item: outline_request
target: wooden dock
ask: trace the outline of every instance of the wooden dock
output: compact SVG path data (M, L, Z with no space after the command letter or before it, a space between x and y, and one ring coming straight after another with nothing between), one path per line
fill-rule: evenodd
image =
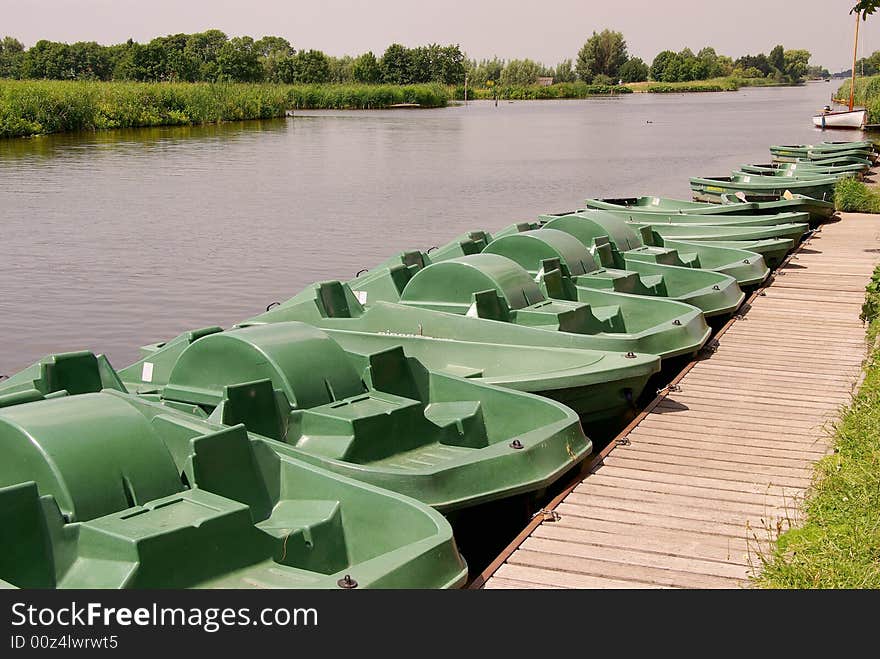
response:
M800 504L811 481L814 462L827 453L827 426L856 387L865 353L865 328L859 317L865 286L880 258L880 215L845 214L841 221L823 226L788 262L718 339L716 351L694 364L618 438L585 479L554 501L542 517L536 519L473 585L489 588L748 588L749 578L761 565L759 554L780 531L798 522Z

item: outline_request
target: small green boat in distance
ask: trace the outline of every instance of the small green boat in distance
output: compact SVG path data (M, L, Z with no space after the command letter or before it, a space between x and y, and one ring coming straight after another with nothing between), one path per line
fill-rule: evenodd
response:
M597 255L604 266L627 270L638 270L640 263L645 262L708 270L723 273L735 278L741 287L757 285L765 280L770 272L761 254L751 251L710 244L668 239L646 227L638 231L624 221L611 214L592 212L582 212L539 216L544 228L557 229L573 235ZM769 248L774 241L751 241L757 245L762 243ZM788 248L793 247L793 241L780 241Z
M733 177L740 178L748 177L754 182L758 176L765 179L776 178L781 178L793 181L804 181L831 178L838 180L842 178L852 178L861 179L863 174L859 171L847 170L836 172L818 172L800 169L795 171L774 170L762 172L751 172L743 170L734 170L730 173Z
M706 318L733 314L745 298L734 278L718 273L689 268L652 263L636 263L637 271L614 270L599 267L585 245L572 235L555 229L545 228L504 234L492 241L483 252L509 257L529 272L542 286L544 292L551 296L562 295L564 299L596 300L592 291L611 291L638 296L656 296L695 306L701 310ZM564 289L560 291L558 286L547 280L547 274L562 267ZM642 303L642 313L650 313L650 307Z
M770 145L770 152L776 162L795 162L801 159L808 160L816 160L845 157L849 156L876 160L876 150L872 141L857 141L855 142L824 142L813 145Z
M744 194L723 195L714 203L656 197L623 198L615 199L586 199L586 207L591 209L608 210L622 210L631 209L646 212L700 214L751 215L777 214L783 212L809 212L811 227L832 218L835 213L834 203L797 194L770 200L757 200Z
M651 376L660 370L660 358L654 355L601 351L585 347L591 342L578 334L545 331L504 322L425 310L381 301L362 306L347 284L331 280L313 285L289 300L245 322L239 326L296 321L301 321L320 328L348 353L369 354L401 345L406 356L415 358L430 370L551 398L569 406L588 424L606 423L633 415L633 403L641 394ZM148 346L145 358L152 352Z
M863 164L857 163L834 165L818 165L810 163L789 163L747 164L741 165L739 171L745 174L754 174L770 176L791 176L795 175L802 176L806 174L814 176L845 174L850 174L861 178L870 168L870 164L867 160Z
M738 175L723 177L694 177L690 179L690 186L695 200L714 203L721 203L723 195L734 195L740 192L756 200L772 201L784 196L796 193L822 200L832 199L834 184L838 181L836 177L803 180L786 177L763 177L755 175Z
M346 351L325 332L300 321L256 324L209 333L188 344L185 339L168 343L119 373L122 380L141 396L226 426L243 423L249 431L267 439L274 451L348 477L413 497L444 513L545 489L585 458L593 449L574 411L553 400L429 370L397 345L366 354Z
M6 457L0 464L0 542L7 548L0 563L0 579L13 587L30 589L161 588L456 588L465 584L467 569L456 547L449 524L439 513L412 499L343 477L274 450L271 442L247 432L241 424L222 426L102 385L106 362L87 352L50 356L0 391L0 448Z

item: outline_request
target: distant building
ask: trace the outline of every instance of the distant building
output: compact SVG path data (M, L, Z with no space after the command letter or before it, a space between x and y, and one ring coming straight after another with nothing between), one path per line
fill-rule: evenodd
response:
M537 86L549 86L553 84L554 78L551 76L541 76L537 78Z

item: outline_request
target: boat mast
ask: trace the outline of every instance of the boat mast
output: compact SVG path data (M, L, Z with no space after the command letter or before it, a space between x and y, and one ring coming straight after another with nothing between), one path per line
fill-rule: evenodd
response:
M854 89L856 72L857 52L858 39L860 15L860 12L855 12L856 17L855 34L854 45L853 60L851 82L851 91L849 99L849 111L853 111L854 105Z

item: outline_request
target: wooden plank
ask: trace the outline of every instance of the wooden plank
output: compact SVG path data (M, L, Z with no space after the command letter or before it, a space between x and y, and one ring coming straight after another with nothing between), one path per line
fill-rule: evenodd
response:
M664 483L688 485L707 487L719 492L732 491L760 494L766 493L779 496L785 499L791 499L804 491L798 486L785 486L774 484L749 482L733 479L724 479L708 476L695 476L653 471L618 465L611 466L603 464L595 470L594 475L610 475L635 480L643 480L653 483Z
M745 456L744 452L719 451L714 448L703 445L687 445L645 441L640 438L631 438L631 444L625 447L626 452L643 453L653 455L668 455L672 457L687 457L702 458L739 464L743 462ZM807 468L811 470L815 455L802 456L782 455L764 455L757 451L750 451L748 454L752 464L773 467Z
M577 574L510 564L504 564L496 574L501 578L531 584L537 587L572 588L585 589L634 589L657 588L657 585L631 580L616 580L594 575Z
M523 550L620 563L630 566L638 566L663 570L689 572L701 575L740 580L746 577L747 566L694 557L683 557L672 554L663 549L659 551L646 551L638 548L620 547L601 547L588 543L573 542L563 534L562 538L543 535L536 535L527 540L523 545ZM667 585L678 585L664 579Z
M671 436L655 433L633 431L628 436L633 445L653 445L659 447L677 447L711 451L736 456L743 460L744 455L768 457L787 457L814 462L828 453L822 449L808 450L789 448L780 448L775 442L763 442L754 439L747 443L737 436L731 434L728 442L719 441L718 436L708 438L703 435L696 436L692 433L683 433Z
M708 536L725 537L752 543L754 535L762 539L767 533L763 525L750 525L746 519L733 524L719 520L706 521L653 511L648 515L642 511L623 508L598 499L588 507L570 503L562 503L557 509L568 524L579 517L586 521L601 520L619 522L629 522L643 528L645 534L650 534L654 528L670 531L680 530L704 534Z
M601 498L605 503L627 509L638 503L663 505L667 513L697 519L714 519L710 517L702 517L703 512L730 514L729 516L715 518L735 525L744 518L790 518L794 516L795 508L792 500L790 509L785 507L784 502L749 503L724 500L718 497L711 498L707 496L697 497L690 493L678 494L641 489L621 487L588 479L592 484L584 483L584 489L574 492L570 497L570 502L588 506L597 498ZM688 512L682 515L683 510Z
M814 436L828 437L818 432L819 428L812 427L808 428L778 427L769 429L753 420L741 421L736 419L728 418L723 424L711 419L708 423L691 423L687 428L688 432L695 432L708 434L729 433L735 431L741 433L745 436L775 436L781 440L801 441L812 444ZM683 429L679 416L668 414L653 414L639 425L640 428L672 428ZM692 421L699 421L696 416L692 414Z
M681 529L665 529L653 526L648 534L643 524L624 521L612 521L591 517L582 517L571 515L561 517L558 521L551 523L543 523L535 530L535 534L554 529L564 529L574 537L580 533L584 541L603 546L609 543L631 543L646 549L655 545L665 547L678 547L682 555L695 555L717 560L748 561L749 545L745 538L716 535Z
M496 575L485 585L485 589L523 590L524 589L562 589L561 587L542 584L542 585L498 577Z
M615 451L604 460L605 465L616 465L633 468L635 465L644 470L678 474L688 476L707 476L734 481L743 481L760 484L770 484L795 487L807 487L810 482L809 478L789 475L775 474L771 477L766 474L759 474L745 470L732 470L713 468L707 465L695 466L648 459L644 457L634 458L620 454Z
M588 481L601 485L621 488L630 491L648 491L660 494L673 494L691 497L695 499L703 499L752 504L762 506L769 504L779 508L787 508L792 506L792 500L778 494L744 492L740 490L725 490L690 484L679 484L649 480L642 480L624 477L611 472L594 474Z
M527 543L531 546L535 544L535 539L529 539L510 559L509 564L561 572L565 575L601 576L614 578L622 581L632 579L640 583L648 583L664 586L699 588L730 588L746 584L747 575L743 574L739 580L682 571L675 571L594 558L590 560L574 556L536 551L524 548Z
M589 505L595 497L601 497L605 500L625 501L635 503L637 502L667 506L667 510L685 510L689 513L700 514L705 510L709 516L705 519L712 519L712 513L717 515L730 513L729 520L735 522L744 515L754 517L769 516L782 517L787 516L789 511L778 505L724 501L720 499L698 498L691 495L682 495L663 492L656 492L645 489L632 489L610 486L587 478L582 486L570 495L571 502Z

